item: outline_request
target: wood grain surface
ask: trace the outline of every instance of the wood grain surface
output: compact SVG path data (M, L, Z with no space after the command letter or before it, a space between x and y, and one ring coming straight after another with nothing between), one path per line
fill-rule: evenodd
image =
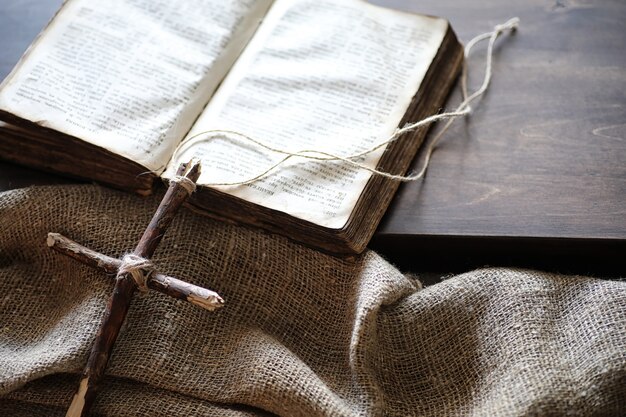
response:
M404 269L460 270L489 263L539 267L574 272L624 274L626 247L626 23L626 3L621 0L587 1L547 1L531 0L508 2L493 0L459 2L451 0L376 0L382 4L447 18L463 42L514 16L522 19L519 31L498 41L494 63L494 74L491 89L476 105L473 115L465 121L459 121L448 131L435 152L426 178L420 182L402 185L370 246ZM60 0L21 1L5 0L0 5L0 78L6 76L21 54L60 4ZM37 183L59 183L65 179L0 162L0 190ZM479 48L470 60L471 87L480 82L485 50ZM450 108L459 101L458 91L447 101Z
M515 35L502 37L497 44L492 85L468 120L456 122L435 151L426 178L421 182L402 185L371 246L381 250L393 261L414 268L427 265L458 264L463 268L489 263L506 263L545 267L552 265L581 272L608 271L624 274L626 253L626 36L626 3L619 0L595 1L527 1L503 2L492 0L460 3L447 0L421 2L395 1L385 2L412 10L447 17L463 42L514 16L521 17L520 29ZM483 48L472 55L469 63L474 87L479 82L484 62ZM459 101L458 93L448 101L450 106Z

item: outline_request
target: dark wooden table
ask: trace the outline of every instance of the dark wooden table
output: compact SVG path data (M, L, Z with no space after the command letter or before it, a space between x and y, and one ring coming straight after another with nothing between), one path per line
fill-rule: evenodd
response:
M404 269L454 271L489 264L526 266L579 273L626 275L626 4L621 0L594 2L559 0L555 2L532 0L513 2L486 0L459 3L453 0L428 0L417 2L406 0L378 0L389 5L448 18L462 41L466 41L513 16L521 17L520 31L513 36L505 36L498 42L492 86L468 120L458 121L446 135L434 155L425 181L403 185L370 246ZM6 75L61 2L57 0L30 2L5 0L0 5L0 79ZM0 190L33 184L62 183L67 179L0 162ZM484 61L480 49L469 61L473 73L480 75ZM460 100L457 92L449 100L450 108Z
M418 270L429 267L461 269L486 263L530 266L576 272L626 274L626 2L619 0L596 2L559 0L555 2L532 0L509 2L490 0L463 2L448 0L413 2L396 0L387 2L412 10L447 17L463 42L513 16L522 19L517 35L502 38L498 43L492 86L468 120L457 122L435 152L424 182L402 185L371 246L381 250L394 262ZM478 50L469 63L474 73L480 73L483 58ZM458 95L450 97L449 104L458 103Z

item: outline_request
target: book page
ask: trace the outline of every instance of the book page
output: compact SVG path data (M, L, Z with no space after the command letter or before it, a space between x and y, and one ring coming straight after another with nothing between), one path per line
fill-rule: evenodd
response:
M310 149L345 155L362 151L388 138L398 126L440 46L447 29L447 22L439 19L386 9L355 0L279 0L273 6L261 27L187 137L209 130L229 130L242 133L268 145L293 152ZM340 228L345 225L370 176L369 172L341 162L316 162L294 157L263 179L247 185L213 187L229 194L328 228ZM194 155L203 160L203 172L199 182L206 184L241 181L252 178L283 158L284 154L264 150L248 141L225 135L181 147L165 176L171 175L178 162L190 159ZM357 161L376 167L384 148Z
M270 5L272 0L69 0L4 84L0 96L0 108L41 125L79 138L131 159L154 171L161 171L178 143L187 132L225 74L254 32Z

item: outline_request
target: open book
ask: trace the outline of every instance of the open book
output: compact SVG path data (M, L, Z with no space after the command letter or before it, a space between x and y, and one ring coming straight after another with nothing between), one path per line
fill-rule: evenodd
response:
M157 178L172 178L176 166L194 156L202 159L202 175L191 203L212 216L261 227L327 251L344 254L359 253L365 248L399 184L340 161L314 161L293 157L257 181L242 185L219 186L213 184L243 181L253 178L286 156L282 153L268 150L235 134L211 135L202 141L202 132L219 130L240 133L268 146L292 152L310 149L340 155L353 155L388 139L398 127L439 111L462 63L462 49L446 20L383 8L358 0L110 0L68 0L31 46L0 87L0 156L5 159L146 194L151 191ZM426 132L423 128L359 158L357 162L394 174L405 173Z

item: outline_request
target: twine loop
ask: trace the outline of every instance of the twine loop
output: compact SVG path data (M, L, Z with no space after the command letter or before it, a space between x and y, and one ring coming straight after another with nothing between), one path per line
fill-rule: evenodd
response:
M494 27L494 31L497 32L502 32L506 30L514 30L518 28L520 20L518 17L515 17L502 24L499 24Z
M147 259L131 253L123 256L121 260L122 262L118 270L117 279L120 279L127 274L131 276L135 282L139 291L146 293L148 290L147 284L150 277L155 271L153 263Z
M235 186L248 184L259 180L267 176L277 168L292 158L298 158L311 161L340 161L357 168L388 179L402 182L415 181L423 177L429 165L431 156L438 142L454 121L459 118L468 116L472 110L471 103L485 93L491 81L493 61L493 52L495 43L498 37L507 30L513 32L518 28L520 19L515 17L502 24L495 25L491 31L476 36L467 43L464 49L465 59L463 63L461 78L461 84L462 102L452 111L438 113L396 129L391 136L367 149L350 155L340 155L316 149L305 149L293 151L272 146L261 140L253 138L240 132L219 129L200 132L182 141L175 150L172 157L173 162L178 159L178 155L200 142L207 142L217 137L226 137L232 140L251 143L268 151L283 155L282 158L262 172L242 181L226 182L202 182L206 186ZM398 175L376 169L357 161L360 159L382 148L395 141L405 133L409 133L443 120L447 122L442 128L425 147L423 151L425 155L422 167L419 172L407 175ZM468 76L467 59L475 45L483 41L488 41L484 78L480 87L470 95L467 88Z

